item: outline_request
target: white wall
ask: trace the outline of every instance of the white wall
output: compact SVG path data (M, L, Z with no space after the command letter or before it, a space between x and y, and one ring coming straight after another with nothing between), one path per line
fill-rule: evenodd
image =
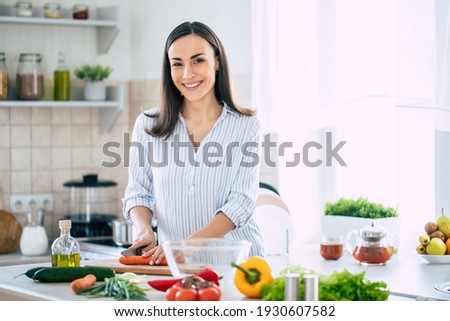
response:
M17 68L17 57L22 52L37 52L42 54L44 58L42 64L47 79L51 79L57 64L58 53L62 51L66 53L68 66L71 71L85 63L100 63L112 65L114 70L110 80L131 80L156 79L160 77L162 57L166 37L176 25L188 20L196 20L206 23L218 34L225 46L233 74L247 74L251 72L251 21L250 0L194 0L190 1L176 0L159 1L153 0L135 0L131 1L109 0L62 0L57 2L64 8L70 8L76 3L86 3L91 7L120 5L120 31L108 53L99 55L96 51L96 34L94 28L66 26L40 26L16 24L2 24L0 28L0 51L5 51L7 58L7 67L10 74L14 75ZM34 0L33 5L41 8L48 0ZM13 6L16 0L0 0L0 4Z
M162 58L166 39L170 32L178 25L186 21L200 21L211 27L217 34L225 46L229 61L232 74L246 74L252 71L251 52L251 15L250 0L230 0L226 1L220 0L193 0L189 1L179 0L160 1L156 0L133 0L125 3L129 6L129 13L128 17L130 28L130 58L131 62L129 78L133 80L160 78Z

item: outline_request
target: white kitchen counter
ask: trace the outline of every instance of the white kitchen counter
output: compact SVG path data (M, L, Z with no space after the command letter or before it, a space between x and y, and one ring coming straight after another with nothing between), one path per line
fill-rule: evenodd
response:
M435 285L450 281L450 264L429 264L424 261L415 253L415 249L403 247L403 252L401 246L399 253L395 254L391 260L384 266L365 266L361 265L352 257L350 253L346 252L342 258L336 261L331 260L327 261L320 256L319 245L308 245L302 247L290 255L289 259L291 263L308 268L320 273L329 274L335 271L341 271L346 269L353 273L366 271L366 277L371 280L376 281L383 281L387 283L392 295L419 300L450 300L450 294L443 293L434 289Z
M39 264L2 267L0 269L0 301L11 300L48 300L79 301L92 300L84 297L75 295L70 288L70 283L45 283L35 282L24 275L16 277L31 268L41 266L50 266L50 264ZM233 284L227 285L220 285L223 292L222 300L245 300L246 298L236 290ZM157 301L165 300L165 293L154 290L144 282L140 286L149 290L147 293L150 300ZM168 279L173 278L168 276L144 275L145 281L153 279ZM103 298L95 300L114 300L111 298ZM85 264L89 261L83 261L81 265Z
M14 251L15 252L4 254L0 254L0 266L18 265L27 264L50 262L51 260L51 253L49 248L48 252L44 255L32 256L23 256L19 248Z
M417 255L410 251L398 254L384 266L362 266L348 253L338 261L325 261L320 256L317 245L305 245L292 252L290 256L272 256L268 258L273 270L273 275L278 276L279 271L286 266L288 262L308 268L320 273L328 274L334 271L341 271L345 268L351 272L366 271L366 277L371 280L377 280L386 282L393 296L419 300L450 300L450 294L445 294L434 289L434 285L445 282L450 281L450 265L444 264L431 265L426 263ZM13 278L35 266L50 266L49 260L47 264L34 264L0 267L0 300L65 300L69 301L76 300L86 300L86 298L73 294L68 283L36 283L25 276ZM234 285L222 286L223 295L222 300L244 300L245 298L235 289ZM147 293L151 300L165 300L164 293L152 290ZM161 276L145 276L146 280L166 278ZM121 248L110 248L108 251L119 252ZM89 261L82 261L84 265Z

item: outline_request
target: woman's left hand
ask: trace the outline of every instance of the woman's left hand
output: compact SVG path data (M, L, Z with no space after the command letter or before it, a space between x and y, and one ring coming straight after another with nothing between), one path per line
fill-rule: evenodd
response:
M151 255L153 259L150 261L150 265L157 265L161 262L164 257L165 259L165 254L162 245L158 245L145 253L144 254L143 256L147 257Z

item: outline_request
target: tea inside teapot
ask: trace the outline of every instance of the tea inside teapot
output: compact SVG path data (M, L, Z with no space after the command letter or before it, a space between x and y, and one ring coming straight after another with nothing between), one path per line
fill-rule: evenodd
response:
M385 265L387 261L391 258L394 253L394 249L389 232L384 228L380 226L375 226L374 221L370 225L364 227L358 231L354 230L347 235L347 249L360 264L369 265Z

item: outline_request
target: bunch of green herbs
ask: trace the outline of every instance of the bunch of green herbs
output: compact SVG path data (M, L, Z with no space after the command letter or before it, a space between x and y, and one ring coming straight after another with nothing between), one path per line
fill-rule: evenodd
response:
M375 282L365 279L365 271L358 273L352 273L345 269L343 272L334 272L329 275L325 275L319 274L319 301L386 301L390 293L385 282L376 281ZM284 269L280 272L280 276L276 278L272 284L264 285L262 289L262 299L266 301L284 301L285 274L290 273L297 273L300 275L299 280L299 300L304 300L304 275L316 272L297 266L291 266Z
M390 207L386 207L381 204L368 201L368 199L361 197L355 200L353 199L348 199L342 198L335 202L334 203L328 202L325 205L325 215L344 216L375 219L381 218L398 217L399 215L396 209Z

